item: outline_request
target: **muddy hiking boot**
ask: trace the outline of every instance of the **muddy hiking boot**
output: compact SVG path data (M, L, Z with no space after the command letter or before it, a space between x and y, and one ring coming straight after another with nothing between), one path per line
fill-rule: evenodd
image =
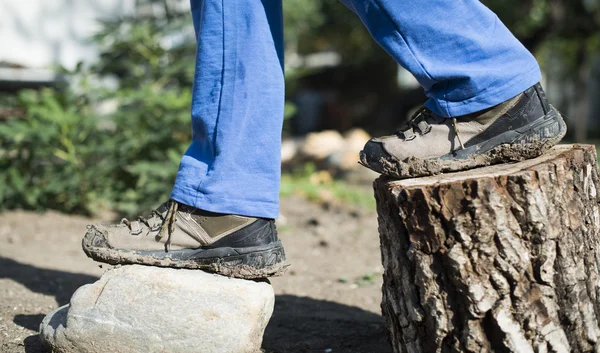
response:
M548 103L544 92L540 84L536 84L518 96L492 108L476 113L454 118L439 117L426 108L421 108L408 123L406 128L394 135L371 139L360 153L360 163L377 172L400 179L432 175L447 172L453 172L488 165L523 160L537 157L560 141L566 133L566 124L558 111Z
M90 224L82 242L84 252L94 260L111 264L138 264L179 268L199 269L238 278L260 278L282 274L286 266L283 246L278 239L274 220L213 213L204 211L170 200L159 207L146 217L140 217L134 221L123 219L121 223L107 226Z

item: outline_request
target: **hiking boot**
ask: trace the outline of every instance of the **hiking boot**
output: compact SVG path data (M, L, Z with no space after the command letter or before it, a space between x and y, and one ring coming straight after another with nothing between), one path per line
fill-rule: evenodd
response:
M360 163L377 172L400 179L464 170L487 165L523 160L537 157L560 141L566 133L566 124L558 111L548 103L542 86L538 83L516 97L492 108L471 114L454 118L446 118L438 116L426 108L420 109L402 131L397 131L395 135L370 139L360 153Z
M285 268L285 256L283 247L277 236L274 220L214 213L201 210L170 200L159 207L146 217L140 217L134 221L123 219L120 224L104 226L100 225L90 225L82 241L82 246L85 253L94 260L111 264L138 264L179 268L199 269L232 277L245 278L260 278L282 274Z

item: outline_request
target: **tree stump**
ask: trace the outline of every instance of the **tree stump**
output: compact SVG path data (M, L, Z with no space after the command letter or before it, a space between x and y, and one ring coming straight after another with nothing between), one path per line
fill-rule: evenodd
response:
M555 147L539 158L518 163L493 166L458 173L405 180L392 180L381 176L374 184L377 202L384 277L382 310L386 319L394 352L422 353L445 352L512 352L516 353L545 352L600 352L600 304L597 298L600 292L599 271L600 261L598 192L599 182L596 152L593 145L564 145Z

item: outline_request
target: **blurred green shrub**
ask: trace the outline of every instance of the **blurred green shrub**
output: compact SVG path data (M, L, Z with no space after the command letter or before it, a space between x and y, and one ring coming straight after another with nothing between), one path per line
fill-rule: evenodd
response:
M0 125L0 170L0 202L1 208L56 209L67 212L92 213L104 208L110 208L130 215L142 208L151 207L168 196L181 155L189 142L189 93L174 90L156 91L149 86L136 91L118 90L118 110L109 117L94 116L87 101L79 99L71 92L60 92L50 89L39 91L23 91L18 96L17 106L24 111L26 118L10 119Z
M342 180L334 179L328 171L322 170L318 170L313 163L307 163L292 171L283 174L281 180L280 195L284 197L294 195L302 197L319 204L328 205L342 204L365 209L375 210L375 201L370 185L352 185Z
M99 132L95 120L84 117L81 113L88 109L74 96L67 94L59 94L50 88L39 92L31 91L22 91L17 98L16 107L24 111L26 118L17 118L9 120L0 124L0 172L0 207L5 208L23 207L33 209L53 208L69 212L86 212L100 205L112 191L108 175L111 171L110 160L103 158L109 148L105 143L106 136Z

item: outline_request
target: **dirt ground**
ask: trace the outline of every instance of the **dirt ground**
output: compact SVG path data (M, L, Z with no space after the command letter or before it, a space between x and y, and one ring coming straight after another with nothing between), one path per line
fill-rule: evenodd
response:
M285 245L290 267L285 277L271 279L277 295L274 314L265 333L263 348L266 353L323 352L381 353L391 352L383 320L380 314L382 274L375 212L340 206L323 207L297 197L282 199L282 217L278 222L280 235ZM0 308L0 352L11 353L22 352L33 353L45 352L36 333L45 314L58 306L68 303L73 292L82 285L94 281L107 269L87 258L80 248L80 240L90 219L51 212L41 214L19 211L0 213Z

